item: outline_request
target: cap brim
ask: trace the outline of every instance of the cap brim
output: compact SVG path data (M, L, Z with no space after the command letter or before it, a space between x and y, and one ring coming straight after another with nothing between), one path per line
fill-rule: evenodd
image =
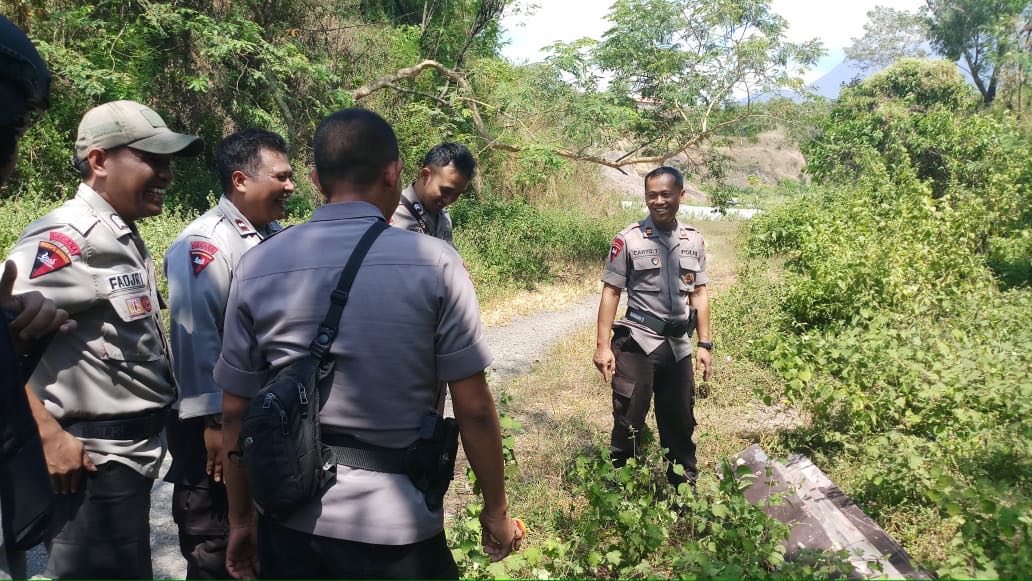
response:
M165 155L193 156L199 154L202 148L202 141L198 136L182 134L168 131L128 144L131 148L150 153Z

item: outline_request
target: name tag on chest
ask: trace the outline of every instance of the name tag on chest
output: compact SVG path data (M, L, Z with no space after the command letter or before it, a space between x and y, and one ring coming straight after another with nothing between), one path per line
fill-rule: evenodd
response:
M136 271L108 276L106 280L108 287L108 292L111 296L131 293L148 288L148 281L146 272L141 269Z

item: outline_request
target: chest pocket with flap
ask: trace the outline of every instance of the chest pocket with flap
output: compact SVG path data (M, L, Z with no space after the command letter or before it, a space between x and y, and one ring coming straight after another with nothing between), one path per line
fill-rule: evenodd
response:
M630 283L629 287L636 292L659 292L662 290L661 263L661 258L658 254L650 256L646 255L633 257L633 277Z
M680 293L688 293L694 290L696 277L701 270L700 260L692 256L681 255L679 258L679 273L678 282Z

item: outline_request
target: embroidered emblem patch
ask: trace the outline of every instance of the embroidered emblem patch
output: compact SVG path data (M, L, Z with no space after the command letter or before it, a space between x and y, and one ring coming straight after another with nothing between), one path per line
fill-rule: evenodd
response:
M689 285L693 284L694 280L694 274L693 272L689 272L685 274L683 278L685 283Z
M236 231L242 234L252 234L255 232L248 223L238 218L235 220L233 220L233 223L236 227Z
M614 261L619 255L622 251L624 247L624 240L618 237L613 240L610 253L610 262Z
M660 263L660 259L657 257L653 257L651 260L652 264L655 265L659 265Z
M146 315L152 311L152 304L148 296L144 295L145 296L130 297L126 299L129 315L132 317L140 317Z
M70 256L77 256L81 254L81 250L77 243L72 238L65 234L57 231L50 231L49 236L50 240L64 247Z
M190 260L193 269L193 273L196 278L213 260L215 254L219 252L219 248L209 242L201 241L191 241Z
M110 221L120 230L127 230L128 227L122 218L116 213L112 213L109 217Z
M71 261L69 254L56 244L48 241L40 241L29 278L33 279L61 269L70 265Z

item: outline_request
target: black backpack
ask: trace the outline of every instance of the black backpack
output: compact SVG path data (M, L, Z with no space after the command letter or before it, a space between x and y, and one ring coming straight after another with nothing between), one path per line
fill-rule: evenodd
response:
M322 496L335 481L336 466L329 448L321 442L319 412L329 393L318 386L334 373L334 358L329 352L338 331L341 315L346 304L351 287L362 261L375 240L388 226L383 220L377 220L360 239L342 272L336 288L331 294L331 305L310 346L308 355L277 372L250 401L245 412L239 438L240 459L244 467L254 501L265 515L279 521L310 499Z

